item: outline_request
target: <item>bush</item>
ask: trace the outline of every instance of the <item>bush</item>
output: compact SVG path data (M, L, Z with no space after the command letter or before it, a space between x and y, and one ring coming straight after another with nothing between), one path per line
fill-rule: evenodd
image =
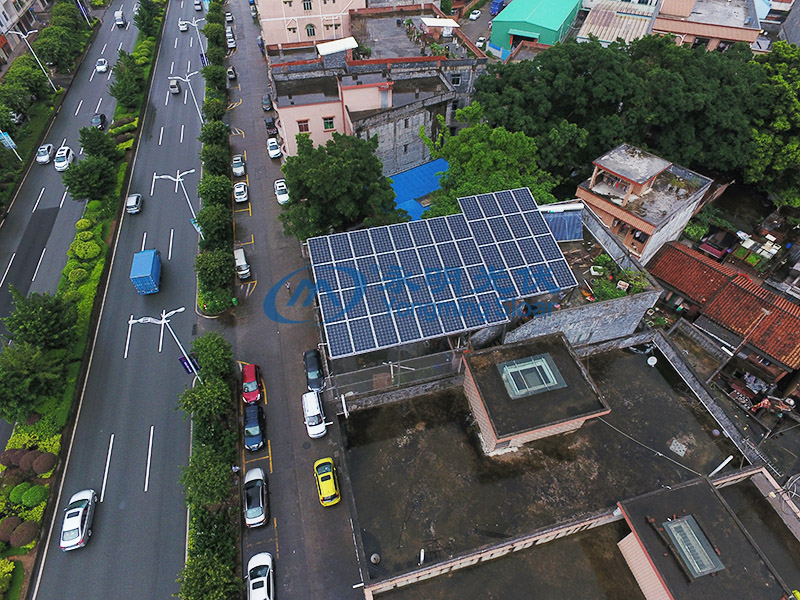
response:
M233 254L229 250L221 249L208 251L203 252L196 257L195 264L195 270L197 274L199 286L205 291L217 289L225 289L230 285L233 280L235 272L235 264Z
M123 133L125 134L118 135L114 137L113 141L118 145L135 138L135 135L132 133Z
M91 220L87 218L82 218L77 221L75 226L78 231L83 231L90 228L93 224ZM88 210L88 204L87 207Z
M223 288L222 289L206 290L200 290L198 297L198 303L202 311L210 315L216 315L231 307L233 294L229 289Z
M85 242L93 240L94 234L90 231L82 231L77 233L75 237L78 241L82 241Z
M47 486L38 485L34 485L25 492L22 497L22 504L27 508L32 508L47 500L49 493Z
M110 128L112 130L135 121L138 122L138 118L132 115L128 115L115 120L111 123Z
M132 148L133 145L135 140L134 139L130 139L117 145L117 150L121 151L122 152L126 151Z
M192 352L194 352L203 372L204 376L219 378L228 381L232 379L234 372L233 354L231 345L226 339L216 332L209 332L197 338L192 343Z
M75 284L80 284L88 278L89 274L87 270L83 268L76 268L69 272L68 277L70 283Z
M4 518L0 523L0 541L8 543L14 530L22 523L22 519L12 515Z
M38 523L40 523L42 519L48 503L44 501L36 506L29 509L20 511L20 516L23 520L28 521L32 521Z
M13 450L7 450L1 453L0 454L0 465L7 467L14 466L11 461L11 457L15 455L16 451L12 449Z
M38 524L32 521L24 521L17 527L11 535L9 542L12 547L16 548L20 548L34 541L38 532Z
M34 473L41 475L52 471L56 464L57 456L53 453L48 451L42 453L34 462L32 466ZM59 441L59 447L60 445L60 436L57 436Z
M41 454L41 452L37 450L31 450L25 453L20 460L19 464L19 468L23 471L32 471L32 466L35 461Z
M694 221L690 221L686 226L684 230L684 234L689 238L694 241L698 241L709 232L709 226L706 224Z
M13 488L9 496L9 501L14 504L22 504L22 498L26 491L32 487L32 484L28 482L22 482Z
M5 594L8 590L12 581L12 575L16 565L16 562L4 557L3 559L0 559L0 594Z
M100 246L94 241L83 242L75 239L70 246L68 251L81 260L90 260L97 257L100 254L101 250Z

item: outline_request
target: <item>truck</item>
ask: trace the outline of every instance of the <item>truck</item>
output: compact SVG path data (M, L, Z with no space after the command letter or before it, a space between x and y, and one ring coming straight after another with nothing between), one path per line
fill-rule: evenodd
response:
M117 27L127 27L127 22L125 18L122 10L114 11L114 17L115 23Z
M161 256L160 251L153 249L149 249L138 252L134 254L130 273L130 278L137 292L141 295L156 293L159 291L161 268Z
M490 15L494 16L498 15L505 7L505 0L493 0L490 9Z

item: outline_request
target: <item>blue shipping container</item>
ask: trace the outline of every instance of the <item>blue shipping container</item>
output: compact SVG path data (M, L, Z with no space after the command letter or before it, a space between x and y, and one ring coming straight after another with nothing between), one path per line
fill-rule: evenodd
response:
M139 294L149 294L158 292L159 288L161 267L161 256L159 250L145 250L134 254L130 274L130 278Z

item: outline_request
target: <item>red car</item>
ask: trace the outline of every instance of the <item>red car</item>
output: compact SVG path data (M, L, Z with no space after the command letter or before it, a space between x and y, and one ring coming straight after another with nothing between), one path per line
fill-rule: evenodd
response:
M243 401L248 404L254 404L260 401L262 396L261 376L260 367L254 364L245 364L242 369L242 393Z

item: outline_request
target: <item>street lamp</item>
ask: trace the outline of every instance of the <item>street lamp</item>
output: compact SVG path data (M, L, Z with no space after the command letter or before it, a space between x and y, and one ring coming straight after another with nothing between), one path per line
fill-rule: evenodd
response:
M75 2L80 10L82 15L86 21L87 25L91 28L91 24L88 18L87 10L83 4L82 0L75 0Z
M182 306L178 308L168 312L162 310L161 315L159 319L153 317L145 316L138 319L129 319L129 325L140 323L147 323L159 325L160 327L166 326L181 351L184 358L192 371L201 383L204 383L193 362L189 357L170 324L169 318L176 314L184 311L185 307Z
M47 71L32 48L30 44L27 39L29 35L34 33L38 33L38 29L34 29L29 31L25 34L15 31L9 30L7 33L19 36L24 40L28 48L37 62L46 77L54 92L58 90L52 81Z
M182 81L186 83L192 96L197 112L201 122L201 125L204 124L204 119L191 85L190 80L191 77L199 73L199 71L194 71L196 72L188 73L185 77L175 76L170 76L169 79L172 80L178 80Z
M197 222L197 216L192 205L183 181L184 176L194 173L195 169L182 172L177 172L177 176L175 177L168 175L154 175L154 180L161 179L167 179L173 181L176 185L176 193L178 184L180 185L190 210L192 217L192 222L195 226ZM196 228L202 239L205 239L202 232L196 225Z
M188 21L184 20L184 22L191 26L195 28L196 33L201 54L201 56L205 54L203 48L202 41L200 37L199 30L199 24L205 20L205 18L199 18L193 17L192 21Z

